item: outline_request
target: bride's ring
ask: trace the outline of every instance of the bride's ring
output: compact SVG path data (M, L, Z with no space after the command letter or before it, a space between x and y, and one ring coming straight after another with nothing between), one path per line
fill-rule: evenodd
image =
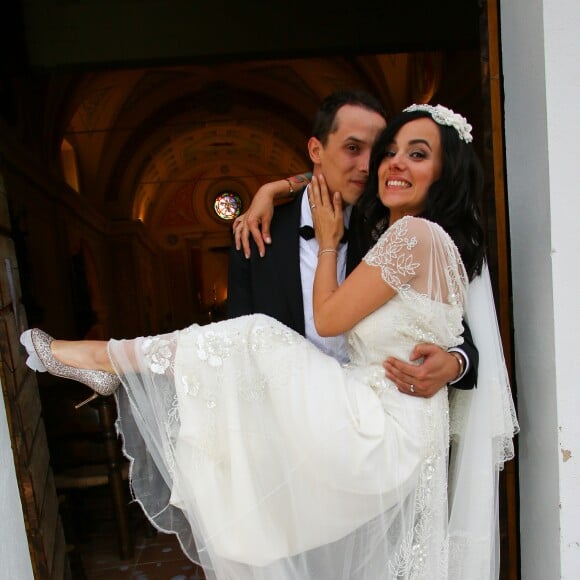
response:
M410 387L410 392L413 393L415 392L415 388L413 384L411 384Z
M315 209L316 207L316 205L315 204L311 204L310 207L311 209Z

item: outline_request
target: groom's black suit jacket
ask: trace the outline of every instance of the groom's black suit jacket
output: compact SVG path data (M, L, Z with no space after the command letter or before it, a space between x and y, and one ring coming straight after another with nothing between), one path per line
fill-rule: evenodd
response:
M230 250L229 265L227 314L229 318L255 313L267 314L303 335L305 330L303 303L303 293L300 270L300 241L299 230L301 218L301 206L302 194L299 194L293 202L276 207L270 230L272 242L267 248L263 259L259 255L255 243L251 240L251 256L247 260L242 251L237 251L233 243ZM474 388L477 376L478 353L474 346L469 329L466 327L464 334L464 343L461 347L470 360L470 371L454 387L464 389ZM353 231L358 221L355 217L356 208L353 208L347 254L347 275L359 263L365 253L361 248L357 232Z

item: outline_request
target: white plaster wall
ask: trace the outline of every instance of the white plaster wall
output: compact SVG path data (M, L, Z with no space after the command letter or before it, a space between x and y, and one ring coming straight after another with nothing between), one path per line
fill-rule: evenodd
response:
M567 580L580 579L580 354L579 350L580 308L580 75L580 3L576 0L544 0L544 28L545 46L548 143L548 154L550 170L550 195L552 210L552 257L554 288L554 312L559 451L560 493L560 531L561 577Z
M578 299L580 284L580 24L580 3L576 0L501 0L502 49L505 99L505 126L515 334L515 354L519 412L522 430L520 437L520 521L522 556L522 578L526 580L566 579L575 580L580 577L580 355L579 347L580 309Z
M33 579L33 574L27 538L25 530L21 502L17 485L14 462L5 410L4 399L0 395L0 579L23 580Z

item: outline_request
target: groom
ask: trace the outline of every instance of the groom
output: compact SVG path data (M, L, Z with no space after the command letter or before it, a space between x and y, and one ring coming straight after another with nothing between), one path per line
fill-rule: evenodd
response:
M312 232L312 217L305 189L298 191L294 201L276 208L270 227L271 243L261 258L253 239L249 259L233 245L230 252L228 292L228 318L259 312L273 317L305 336L319 348L342 362L347 360L345 337L320 337L314 328L312 305L312 290L317 261L318 246ZM308 151L313 164L313 173L324 175L330 191L340 191L345 205L345 230L347 230L354 205L362 193L367 182L370 153L375 139L386 126L386 116L382 107L374 97L359 91L340 91L332 94L324 100L315 118L312 135L308 142ZM477 352L472 343L470 333L465 332L465 343L459 352L449 353L433 345L417 345L415 354L424 358L422 365L416 366L391 359L386 363L387 375L401 391L420 396L431 396L447 383L454 382L457 388L472 388L476 382ZM359 236L353 235L339 246L337 273L339 284L360 261L364 252L354 242Z

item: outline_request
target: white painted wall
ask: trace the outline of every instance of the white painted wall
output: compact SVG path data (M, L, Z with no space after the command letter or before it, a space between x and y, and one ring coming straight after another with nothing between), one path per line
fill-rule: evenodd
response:
M16 478L15 468L8 427L3 396L0 396L0 578L4 579L19 580L33 579L33 574L23 517L23 513Z
M520 520L522 555L522 578L526 580L566 579L575 580L580 577L580 378L580 304L578 299L580 284L580 99L580 3L576 0L501 0L502 51L504 80L506 148L515 334L515 354L519 412L522 431L519 437L520 453Z

